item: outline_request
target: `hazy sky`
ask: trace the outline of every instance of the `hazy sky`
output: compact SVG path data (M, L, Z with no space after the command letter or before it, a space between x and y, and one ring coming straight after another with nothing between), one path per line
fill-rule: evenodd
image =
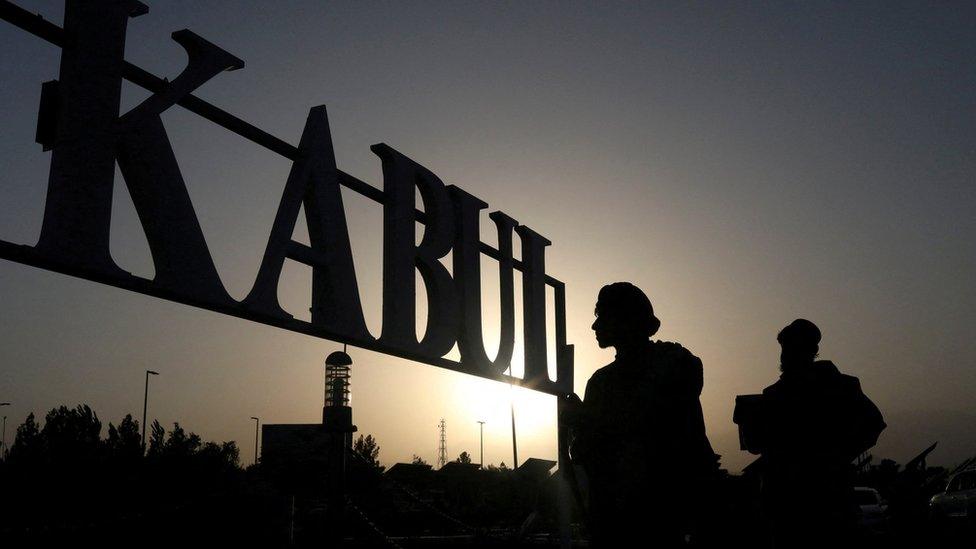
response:
M368 146L383 141L552 240L546 270L567 284L569 342L576 345L576 389L581 394L592 371L612 360L612 350L598 350L590 330L595 293L608 281L630 280L647 291L663 324L658 338L680 342L702 358L706 369L703 402L709 437L725 466L737 471L752 458L739 450L731 415L734 395L758 391L778 378L777 330L798 316L812 319L824 332L821 355L857 377L890 423L873 453L903 462L937 439L931 463L952 464L976 453L976 291L976 190L976 11L971 3L566 3L157 1L128 27L127 59L161 76L175 77L186 59L169 33L187 27L246 61L245 69L216 77L197 94L296 145L310 106L328 105L338 167L381 188L381 165ZM24 417L63 404L90 403L105 423L141 413L144 369L153 369L149 417L180 424L210 440L238 440L246 463L253 453L253 415L268 423L316 422L321 415L324 358L337 344L0 260L0 400L10 401L7 440ZM449 458L467 450L478 460L478 419L485 419L485 462L511 462L509 397L515 395L520 457L555 458L554 402L550 397L352 348L354 422L379 440L382 462L436 458L438 420L447 419ZM178 107L163 116L215 262L231 295L241 298L253 283L290 163ZM57 77L59 49L0 22L0 239L33 245L40 231L50 156L33 142L40 83ZM344 193L367 322L376 335L380 325L382 210L374 202ZM115 192L112 249L118 263L135 274L153 276L146 242L123 184ZM279 295L296 317L308 310L309 270L289 261ZM18 1L60 25L62 3ZM487 301L498 302L493 261L484 261ZM128 84L123 91L123 111L147 95ZM497 326L497 310L487 310L486 325Z

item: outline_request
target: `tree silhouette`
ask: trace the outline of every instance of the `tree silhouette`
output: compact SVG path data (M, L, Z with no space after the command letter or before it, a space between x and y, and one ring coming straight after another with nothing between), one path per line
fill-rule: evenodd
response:
M70 409L63 405L47 413L41 434L44 444L47 458L55 463L66 464L74 464L91 462L98 459L101 446L100 434L102 425L94 411L88 405L78 405L75 409Z
M425 461L419 456L415 454L414 453L411 463L417 465L423 465L429 467L430 467L430 464Z
M148 447L147 455L152 456L159 456L162 452L165 442L165 429L159 424L158 420L154 420L152 425Z
M366 461L368 465L380 472L385 468L379 464L378 457L380 448L372 435L360 435L354 443L353 450L358 454Z
M117 424L109 423L106 439L100 438L102 424L90 406L80 405L73 408L62 406L52 409L40 426L32 413L19 427L7 461L0 463L0 485L4 497L0 499L0 536L11 546L49 546L90 541L103 545L106 538L118 541L151 531L157 540L174 540L188 531L199 535L228 531L242 519L257 523L257 507L248 505L244 472L239 468L239 451L235 442L202 442L198 435L186 431L177 423L169 433L157 421L153 423L148 453L144 458L140 425L129 414ZM159 528L155 518L163 516L182 525L179 529ZM143 488L151 484L151 497Z
M176 421L173 429L169 434L162 451L162 454L167 457L183 458L191 456L199 450L201 445L201 440L199 436L192 432L188 434Z
M43 441L40 435L40 428L36 421L33 413L30 413L23 424L17 428L14 444L9 449L8 459L12 464L31 463L35 463L39 461L44 454Z
M104 443L111 456L118 459L130 461L138 458L142 456L141 439L138 421L134 420L128 413L116 428L110 421L108 431L108 437Z
M465 451L463 451L459 456L456 461L459 463L465 464L469 464L471 463L471 459L469 454Z
M204 462L213 466L223 466L238 467L240 453L239 449L234 441L225 442L220 444L210 441L203 444L197 454Z

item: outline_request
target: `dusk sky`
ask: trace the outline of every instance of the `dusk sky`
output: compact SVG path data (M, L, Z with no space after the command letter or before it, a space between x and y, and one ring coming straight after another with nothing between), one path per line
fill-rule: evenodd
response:
M185 65L185 55L169 34L186 27L245 61L246 68L214 77L197 95L295 145L312 106L327 104L338 167L382 189L381 165L369 145L384 142L491 205L482 217L482 240L495 243L487 212L501 210L551 240L546 272L567 284L568 342L575 345L577 394L595 370L613 360L613 351L598 349L590 328L597 291L605 283L627 280L646 290L663 325L655 338L680 342L704 361L703 403L708 436L725 467L737 472L754 458L739 449L732 412L735 395L758 392L778 378L777 331L799 316L817 322L823 333L820 355L858 378L889 424L872 454L903 462L938 440L929 464L953 465L976 453L976 186L976 10L973 3L672 2L265 2L149 1L150 13L129 22L126 59L158 75L174 78ZM0 260L0 401L10 401L6 441L30 411L41 416L55 405L88 403L106 424L142 411L144 370L161 372L151 381L149 415L168 427L177 422L208 440L237 440L245 464L253 458L253 423L311 423L321 420L324 358L340 344ZM446 419L449 459L466 450L478 461L478 420L485 420L485 462L512 464L509 398L515 399L520 457L556 458L554 397L351 347L354 424L379 440L381 463L436 458L438 420ZM224 286L239 300L253 284L291 162L176 106L162 116ZM0 35L0 240L33 245L40 234L50 158L34 140L41 82L57 78L60 49L2 21ZM381 328L382 207L344 189L343 194L367 324L375 336ZM151 279L154 267L131 201L119 177L113 211L112 257L126 270ZM282 304L298 318L308 318L310 269L287 261L279 292ZM483 259L486 339L490 351L498 347L496 262ZM17 4L61 25L62 2L17 0ZM123 89L123 113L149 93L128 83Z

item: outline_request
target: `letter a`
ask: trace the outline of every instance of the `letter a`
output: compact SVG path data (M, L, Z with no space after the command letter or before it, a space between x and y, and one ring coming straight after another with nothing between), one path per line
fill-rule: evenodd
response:
M319 105L310 111L299 145L299 155L290 171L261 266L254 286L243 302L244 307L280 318L292 317L279 306L277 296L278 284L284 261L286 257L313 267L312 310L312 323L338 334L365 341L373 339L365 325L348 234L326 108ZM292 240L297 217L304 202L311 247Z

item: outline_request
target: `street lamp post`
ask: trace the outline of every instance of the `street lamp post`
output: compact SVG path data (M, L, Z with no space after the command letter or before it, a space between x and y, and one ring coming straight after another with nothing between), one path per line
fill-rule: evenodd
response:
M6 421L7 417L5 414L3 417L3 425L2 442L0 442L0 459L5 460L7 455L6 446L6 440L5 436L6 428ZM0 407L4 406L8 406L10 405L9 401L0 403Z
M344 529L343 525L346 506L347 472L347 460L352 448L352 437L357 428L352 422L352 410L349 399L349 387L352 359L345 351L345 344L343 350L331 353L326 357L325 400L323 411L323 431L328 434L329 440L326 453L328 461L326 484L326 499L328 511L325 524L335 525L328 528L327 546L341 545Z
M256 465L258 461L258 445L259 423L260 421L258 417L251 416L251 419L255 420L255 432L254 455L254 464Z
M514 386L511 381L511 377L513 376L513 370L511 365L509 365L508 374L510 378L509 383L510 407L511 411L512 439L513 451L513 470L518 467L517 439L516 436L516 424L514 402Z
M483 427L486 422L482 420L478 420L480 433L480 468L483 469L484 467L484 456L483 435Z
M150 375L159 375L159 373L151 370L147 370L146 369L144 402L144 410L142 420L142 444L143 452L145 452L146 444L146 425L147 415L148 393L148 384Z
M513 470L518 467L517 439L516 436L516 425L514 403L512 399L511 404L512 435L513 447Z

